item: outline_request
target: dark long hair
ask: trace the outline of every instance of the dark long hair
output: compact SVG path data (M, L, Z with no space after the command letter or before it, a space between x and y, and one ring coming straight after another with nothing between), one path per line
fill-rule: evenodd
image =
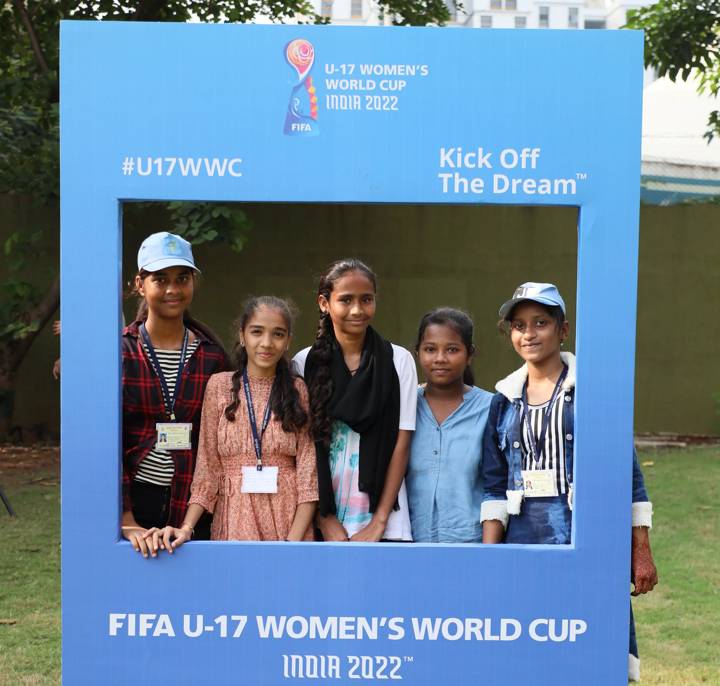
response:
M223 413L229 422L233 422L240 402L240 391L243 373L247 367L248 358L246 349L240 343L240 334L260 307L265 307L278 311L284 320L290 335L292 331L293 314L290 304L284 300L273 296L251 297L244 303L242 313L237 322L237 342L234 349L235 370L232 376L232 400ZM281 421L283 430L289 433L299 431L308 423L308 415L301 405L298 391L295 385L296 374L292 369L285 354L277 362L275 380L270 401L272 413Z
M313 351L318 360L317 371L313 378L309 387L311 418L311 432L315 440L329 444L331 431L331 419L327 413L327 406L333 394L333 385L330 369L333 348L337 344L330 315L321 311ZM377 277L370 267L357 258L345 258L331 263L320 277L317 292L318 298L321 294L329 301L332 292L338 280L350 272L357 271L365 275L372 284L373 288L377 293Z
M225 366L228 367L230 363L229 357L221 340L214 332L211 328L202 322L193 317L187 308L183 314L183 322L186 327L196 332L220 348L225 360ZM135 321L139 322L143 322L147 319L148 313L148 308L146 300L142 297L133 282L131 289L131 294L135 295L139 298L138 307L135 316ZM140 270L137 275L142 281L153 273L145 270ZM193 279L197 279L194 271L192 271Z
M469 356L475 352L473 341L474 324L470 315L463 311L455 308L441 307L426 313L420 321L415 349L418 352L425 332L428 326L433 325L448 326L460 336ZM463 375L463 381L466 385L475 386L474 374L470 365L466 365Z

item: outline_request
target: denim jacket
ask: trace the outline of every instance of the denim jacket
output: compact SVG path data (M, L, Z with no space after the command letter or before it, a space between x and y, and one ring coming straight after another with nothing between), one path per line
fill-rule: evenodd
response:
M527 368L524 366L496 384L496 392L491 403L486 427L483 438L483 470L485 489L481 511L481 521L496 519L507 525L509 515L520 515L524 495L521 471L522 465L522 451L520 437L522 409L522 390L527 378ZM561 356L568 369L568 373L562 386L564 439L565 454L569 488L568 501L572 508L574 417L574 400L576 373L574 355L562 352ZM652 527L652 505L649 501L636 455L633 449L633 485L632 492L633 510L632 525Z

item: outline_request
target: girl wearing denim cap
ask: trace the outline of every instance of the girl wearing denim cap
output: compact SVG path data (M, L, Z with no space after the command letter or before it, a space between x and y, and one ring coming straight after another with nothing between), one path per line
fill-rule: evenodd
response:
M208 328L188 315L198 270L195 264L190 244L181 237L167 232L154 233L144 240L138 252L138 272L134 280L134 290L141 299L136 319L123 330L122 343L123 439L123 491L122 535L145 557L156 555L145 535L150 528L168 525L180 526L186 511L195 462L203 396L209 376L226 368L226 355L221 343ZM209 538L209 520L196 527L196 538Z
M529 282L521 285L500 309L499 328L509 337L513 347L525 365L497 383L483 440L483 470L485 489L481 511L484 543L567 544L571 541L575 372L575 357L569 352L560 352L569 331L564 302L554 284ZM652 505L648 499L639 465L635 456L633 467L632 544L631 578L635 588L634 595L650 592L658 581L650 547L648 533L652 523ZM631 614L629 669L630 680L639 680L639 662L634 627Z

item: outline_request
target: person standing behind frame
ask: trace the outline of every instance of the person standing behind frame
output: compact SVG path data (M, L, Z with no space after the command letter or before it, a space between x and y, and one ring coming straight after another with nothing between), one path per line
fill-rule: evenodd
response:
M471 364L474 353L472 319L464 312L450 308L439 308L424 315L419 326L416 353L427 383L417 391L417 424L412 440L408 472L406 478L413 538L414 542L479 543L482 538L480 511L483 492L481 465L482 457L482 439L492 394L475 386Z
M361 260L349 258L333 262L320 278L317 296L320 318L316 342L293 358L309 389L313 436L316 442L319 491L319 514L316 520L324 541L355 541L370 542L383 540L412 541L404 477L406 472L411 434L415 427L417 374L412 356L408 351L383 339L370 325L376 311L376 275Z
M152 548L171 552L191 538L197 522L204 511L214 512L211 540L280 541L312 540L312 522L318 498L315 450L309 431L308 398L305 383L294 374L286 357L292 331L292 314L286 301L270 296L260 296L245 302L238 328L235 371L215 375L209 380L203 405L197 464L191 488L190 506L182 526L153 531Z
M185 515L195 461L203 397L207 381L211 375L227 368L227 358L221 343L207 327L190 317L188 309L193 299L197 269L189 243L179 236L166 232L154 233L144 240L138 252L138 273L135 278L135 291L142 299L135 321L123 330L122 345L123 439L123 494L122 535L145 557L156 555L147 545L145 534L150 529L168 524L179 526ZM199 537L209 538L209 517L198 530Z
M567 544L571 542L571 514L573 493L575 356L561 350L569 329L563 300L554 284L528 282L521 285L499 310L501 331L509 335L513 347L525 364L496 385L497 393L493 398L483 442L483 467L485 490L481 513L484 543ZM648 499L641 470L633 451L632 526L631 580L634 584L634 595L649 592L658 582L647 533L652 525L652 505ZM634 625L631 611L629 670L630 680L639 680L639 661Z

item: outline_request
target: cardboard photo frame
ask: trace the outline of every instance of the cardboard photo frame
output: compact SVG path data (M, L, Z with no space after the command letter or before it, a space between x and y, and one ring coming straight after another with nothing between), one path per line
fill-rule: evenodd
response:
M628 31L465 31L422 29L64 22L61 31L62 499L63 678L67 684L182 683L277 684L306 679L338 683L399 678L412 685L445 683L624 684L627 676L633 407L642 83L642 34ZM193 542L172 559L142 560L119 535L121 426L120 359L121 207L125 200L164 200L568 205L578 207L576 460L573 541L569 546L511 546Z

